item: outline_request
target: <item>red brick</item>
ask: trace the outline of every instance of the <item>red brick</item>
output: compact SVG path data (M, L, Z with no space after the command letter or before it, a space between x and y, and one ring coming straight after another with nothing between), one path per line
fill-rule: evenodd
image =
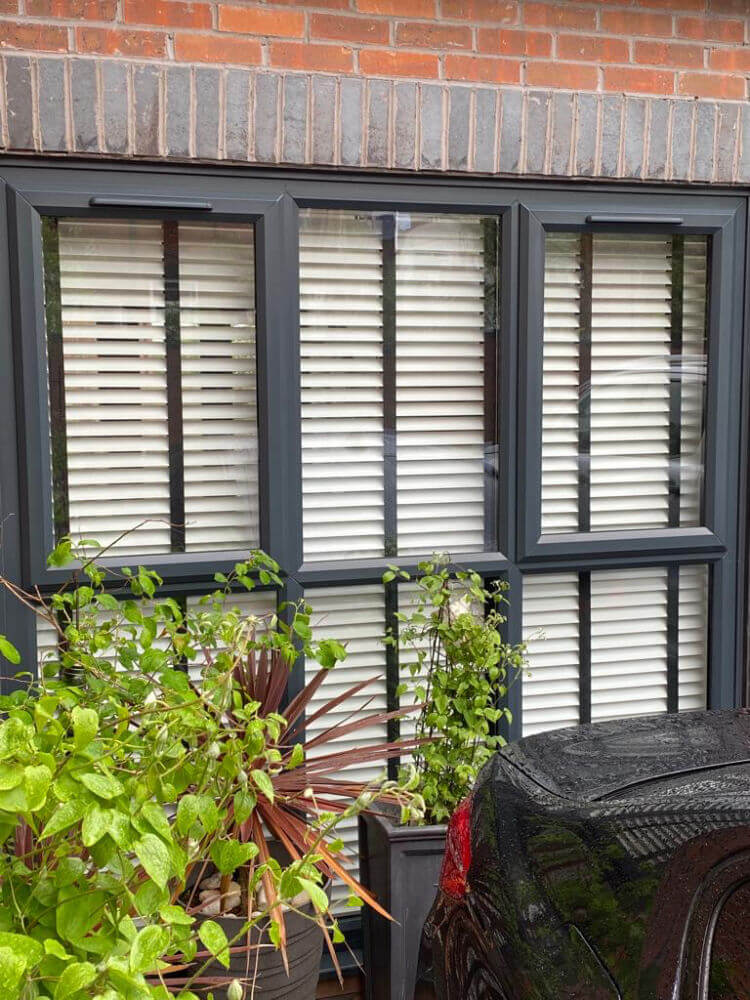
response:
M361 12L406 17L429 18L435 18L437 14L436 0L357 0L356 9Z
M264 8L226 5L222 4L219 8L218 17L218 26L220 30L266 36L295 37L303 37L305 28L305 17L304 12L271 10Z
M596 11L592 8L581 8L565 3L561 4L545 3L526 4L523 11L524 24L528 26L540 26L592 30L596 28Z
M681 73L679 77L678 88L680 94L696 97L703 97L738 100L744 100L746 96L746 82L742 77L705 73Z
M498 0L442 0L441 11L444 18L451 19L466 19L475 22L508 23L518 23L519 6L517 2L498 2Z
M474 82L502 84L520 84L522 63L518 60L506 59L498 59L455 54L448 54L445 58L445 75L447 79Z
M559 58L566 59L581 60L589 62L629 62L629 47L626 40L599 36L591 36L576 34L560 34L557 40L557 54Z
M311 7L328 9L333 10L350 10L350 0L272 0L276 6L281 5L295 7Z
M596 90L598 81L597 66L572 63L564 63L557 61L528 62L526 70L526 82L533 86L546 86L563 89L574 90Z
M711 69L720 70L737 73L746 73L750 72L750 48L730 49L715 49L711 51L709 61Z
M514 56L549 57L552 49L552 35L548 33L531 31L485 28L479 28L477 34L477 47L480 52L493 55Z
M666 14L632 11L612 11L606 10L601 12L601 29L606 32L622 35L640 35L649 37L658 36L668 36L672 34L672 17Z
M634 46L634 62L663 66L697 68L702 68L704 64L704 48L696 45L663 42L637 41Z
M0 21L0 48L46 51L68 51L68 33L67 28L11 21Z
M178 33L175 38L175 56L177 60L216 63L226 63L240 65L256 65L262 62L262 49L259 40L220 35Z
M77 50L82 53L94 53L110 55L136 56L144 58L159 58L165 55L165 33L153 31L121 30L112 28L78 27L76 31Z
M356 43L388 44L390 39L389 25L387 21L361 17L345 17L338 15L313 13L310 20L310 31L312 37L331 39Z
M400 45L446 50L460 48L467 49L472 47L471 28L463 26L453 26L415 22L398 23L396 30L396 42Z
M18 14L18 0L0 0L0 13L7 14Z
M160 26L170 28L212 28L211 6L207 3L197 2L182 2L182 0L124 0L124 20L128 23Z
M604 67L604 89L608 91L615 91L629 93L672 94L674 90L674 73L667 71L638 68L618 67Z
M437 55L420 52L412 52L404 50L395 51L373 50L365 49L360 52L359 62L361 71L366 75L415 77L420 78L437 78L439 70L439 61Z
M676 34L700 41L744 42L744 21L709 17L682 17L676 19Z
M689 11L703 12L706 8L706 0L635 0L636 6L656 9L659 10L673 10L682 12Z
M708 4L708 8L711 13L720 13L738 14L743 15L748 13L747 0L709 0Z
M26 13L31 16L40 17L48 17L64 19L112 20L116 12L116 0L26 0ZM14 0L13 7L17 10L17 4Z
M273 42L270 46L270 62L272 66L303 70L330 72L353 72L353 49L341 46L318 44L314 45L297 42Z

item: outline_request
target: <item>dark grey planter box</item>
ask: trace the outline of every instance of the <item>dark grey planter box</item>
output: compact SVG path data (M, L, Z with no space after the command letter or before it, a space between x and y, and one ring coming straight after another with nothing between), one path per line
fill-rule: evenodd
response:
M413 1000L421 937L424 923L434 900L445 846L446 825L420 827L402 826L383 815L363 813L359 819L360 878L394 919L390 922L367 907L363 911L363 933L366 1000Z

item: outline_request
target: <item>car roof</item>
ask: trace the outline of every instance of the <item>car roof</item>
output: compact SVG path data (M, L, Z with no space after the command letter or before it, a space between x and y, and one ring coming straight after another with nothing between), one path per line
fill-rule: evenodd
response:
M593 801L615 797L618 792L628 792L657 782L662 792L670 777L678 779L688 774L709 772L739 764L747 764L750 774L750 710L725 710L648 716L562 729L525 738L504 748L500 753L505 762L520 770L541 789L563 798Z

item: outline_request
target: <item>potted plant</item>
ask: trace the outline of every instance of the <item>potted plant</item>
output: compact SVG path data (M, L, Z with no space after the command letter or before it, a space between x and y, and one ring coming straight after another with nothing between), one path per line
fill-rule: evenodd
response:
M508 644L501 635L506 588L500 581L487 588L481 576L473 570L452 569L443 557L420 564L413 583L416 593L410 611L396 613L397 625L385 638L386 643L397 648L403 681L397 690L402 705L418 706L415 725L417 745L410 758L417 777L416 786L424 801L424 814L406 821L385 807L361 814L359 822L361 879L393 919L385 922L372 910L363 914L367 1000L409 1000L413 997L422 927L434 898L445 846L446 824L458 804L468 795L481 767L504 742L498 726L503 717L511 718L505 700L508 686L524 666L524 646ZM410 582L410 575L392 566L384 576L384 583Z
M279 585L278 566L261 552L240 564L196 610L159 596L159 576L143 567L123 570L118 582L129 591L119 599L106 589L109 575L81 550L64 541L50 558L58 565L78 556L73 582L47 600L3 582L58 633L58 649L43 666L41 681L2 700L7 719L0 730L0 786L4 741L19 732L0 794L0 834L4 834L0 891L10 900L43 895L41 923L25 935L21 912L11 907L6 921L15 951L5 956L0 935L0 972L5 960L8 982L17 974L18 996L89 997L196 997L196 989L235 1000L248 982L259 995L313 997L323 939L332 947L342 936L328 908L325 880L339 876L363 902L379 906L349 874L335 834L337 824L378 798L402 809L406 817L420 812L420 799L396 781L366 785L333 777L343 766L414 749L416 740L341 753L324 745L373 721L371 717L331 726L310 747L303 733L304 710L327 673L347 652L335 639L312 643L306 605L290 608L289 623L244 616L230 604L234 585L254 586L253 573L270 585ZM298 646L320 663L320 671L296 698L282 705L289 669L299 654ZM49 912L78 914L74 935L59 930L60 944L48 943ZM12 783L20 775L20 783L39 782L25 799ZM16 661L15 649L0 636L0 652ZM200 683L191 682L186 667L200 664ZM349 691L317 711L322 716L348 696Z

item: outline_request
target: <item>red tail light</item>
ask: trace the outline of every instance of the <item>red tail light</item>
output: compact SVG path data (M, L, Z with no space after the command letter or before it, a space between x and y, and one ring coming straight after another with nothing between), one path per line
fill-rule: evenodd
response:
M460 899L468 892L467 878L471 860L471 797L459 804L449 823L446 838L446 848L441 871L439 884L442 891L453 898Z

